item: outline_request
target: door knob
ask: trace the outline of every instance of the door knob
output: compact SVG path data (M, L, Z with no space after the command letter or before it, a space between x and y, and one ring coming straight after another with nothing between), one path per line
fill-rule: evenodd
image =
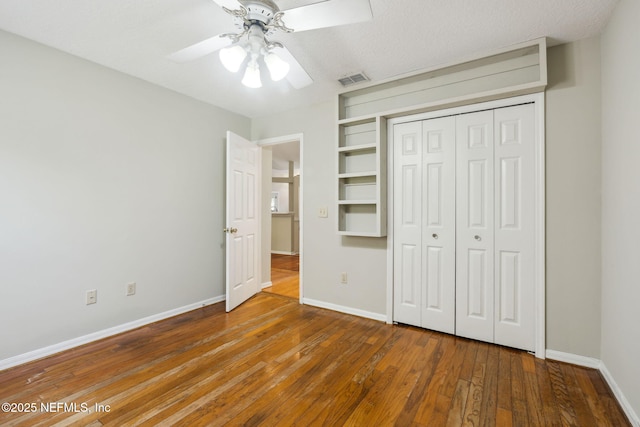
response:
M233 228L234 227L230 228L225 228L224 227L223 232L228 233L234 234L235 233L238 231L237 228Z
M434 239L438 239L439 237L437 233L433 233L432 236Z
M475 240L480 241L482 240L480 236L479 235L475 235L474 238Z

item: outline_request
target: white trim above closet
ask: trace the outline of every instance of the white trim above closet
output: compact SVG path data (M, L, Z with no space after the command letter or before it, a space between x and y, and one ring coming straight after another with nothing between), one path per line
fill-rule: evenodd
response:
M388 121L388 219L387 228L388 234L387 321L412 324L528 350L534 350L537 357L545 358L545 291L544 158L544 93L539 93L390 119ZM468 183L478 183L462 172L468 168L460 166L456 177L452 177L451 169L438 169L444 164L455 161L460 165L468 165L472 160L462 148L458 149L457 158L450 157L437 158L429 154L418 159L425 174L430 173L425 168L433 158L438 166L431 169L442 177L448 176L448 182L437 197L438 203L443 202L442 206L431 205L446 217L446 224L439 218L426 220L425 213L429 208L429 202L417 192L413 200L421 206L413 206L420 217L415 219L420 225L413 228L397 220L404 210L399 206L400 190L405 188L393 183L404 177L394 167L399 150L394 153L394 128L401 124L414 123L402 126L412 129L428 130L432 127L447 127L451 132L459 134L458 147L468 147L463 140L468 137L472 123L462 123L471 119L485 119L487 132L485 136L491 145L484 154L483 167L491 167L490 173L483 178L487 180L484 189L476 188L483 191L488 217L481 219L490 223L486 229L468 230L469 218L464 212L471 190ZM526 209L526 224L523 236L511 236L521 232L505 233L502 226L494 228L494 208L498 205L491 200L509 189L501 188L502 183L509 186L509 181L499 182L499 177L509 173L510 165L517 169L520 161L529 162L527 181L519 190L526 192L526 200L516 200L519 209ZM422 280L420 271L434 271L430 263L446 265L447 271L436 273L450 283L448 295L438 295L439 289L423 290L419 292L431 292L432 311L427 307L409 308L406 315L400 314L401 308L394 314L394 301L405 298L409 307L413 304L423 304L427 296L421 301L411 301L417 295L401 295L402 291L396 287L394 295L394 283L399 283L400 275L416 274ZM500 143L494 144L493 128L508 126L509 120L500 118L507 111L529 115L527 134L529 148L525 159L516 160L521 154L509 151L508 144ZM489 311L468 316L463 313L471 313L466 295L468 288L462 285L472 263L467 263L466 254L473 253L480 256L481 252L487 256L486 265L476 267L485 269L484 283L491 288L484 302L486 306L476 308ZM496 278L503 274L507 276L517 274L526 282L528 295L511 295L502 291L494 297L494 255L501 272L496 273ZM412 247L416 248L418 258L414 258L421 266L409 266L413 261L394 269L394 254L402 249L410 252ZM512 311L525 308L525 338L518 337L519 332L509 333L509 316L523 314ZM439 303L433 303L433 295L441 297L448 310L453 310L453 318L449 312L448 321L438 318ZM481 327L482 333L469 332L468 321L488 315L489 319ZM528 307L507 307L499 304L506 298L517 298L525 296ZM501 160L495 166L500 173L493 179L494 150ZM512 129L496 129L497 134L506 135L512 131L517 131L517 126ZM422 253L423 249L437 257L431 260ZM411 240L410 244L400 246L400 238ZM446 245L450 246L446 252L435 254ZM530 104L526 107L505 109L522 104ZM520 241L525 241L522 250L516 247ZM413 170L421 174L416 168L408 167L408 175ZM519 271L510 271L508 260L514 261L509 265ZM411 141L407 141L407 150L411 150ZM437 320L421 321L430 316ZM498 219L505 212L497 211ZM455 286L457 292L451 292L451 286ZM500 111L496 114L495 124L493 110ZM452 300L456 300L455 307L451 308ZM428 185L432 185L431 181L423 180ZM413 191L425 192L421 188ZM435 137L433 144L439 144ZM415 142L422 144L424 139ZM499 319L494 321L497 312Z

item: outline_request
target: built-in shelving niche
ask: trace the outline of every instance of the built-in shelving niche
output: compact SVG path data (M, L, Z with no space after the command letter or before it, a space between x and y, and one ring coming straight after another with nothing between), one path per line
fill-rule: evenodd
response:
M545 38L517 45L466 61L414 73L339 94L338 99L338 141L337 156L338 186L337 191L338 233L342 235L380 237L386 236L387 136L386 118L396 117L543 91L547 84L546 43Z
M379 237L386 235L386 224L383 218L386 212L386 136L386 119L382 117L372 117L364 121L349 123L339 126L338 167L338 228L340 234Z

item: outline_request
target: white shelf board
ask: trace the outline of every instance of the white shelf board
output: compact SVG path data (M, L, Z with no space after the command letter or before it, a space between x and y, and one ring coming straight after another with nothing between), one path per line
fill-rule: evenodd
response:
M364 172L360 172L344 173L339 174L338 177L340 179L354 178L363 177L373 177L377 176L377 175L376 171L368 171Z
M352 152L370 150L378 148L376 143L371 143L369 144L363 144L355 146L348 146L340 147L338 148L338 152L342 153L343 152Z
M375 205L377 204L376 200L339 200L338 203L340 205Z

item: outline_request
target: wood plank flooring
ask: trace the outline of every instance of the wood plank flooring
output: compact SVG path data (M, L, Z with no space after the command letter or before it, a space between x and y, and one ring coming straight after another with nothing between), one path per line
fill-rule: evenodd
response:
M299 299L299 256L295 255L291 255L271 254L271 276L272 286L263 289L263 291L289 297Z
M102 426L161 425L208 426L235 425L254 426L556 426L630 426L599 372L553 361L542 361L524 352L406 326L396 326L298 304L296 300L262 292L228 314L222 302L25 365L0 372L0 402L14 403L17 413L0 412L1 426Z

